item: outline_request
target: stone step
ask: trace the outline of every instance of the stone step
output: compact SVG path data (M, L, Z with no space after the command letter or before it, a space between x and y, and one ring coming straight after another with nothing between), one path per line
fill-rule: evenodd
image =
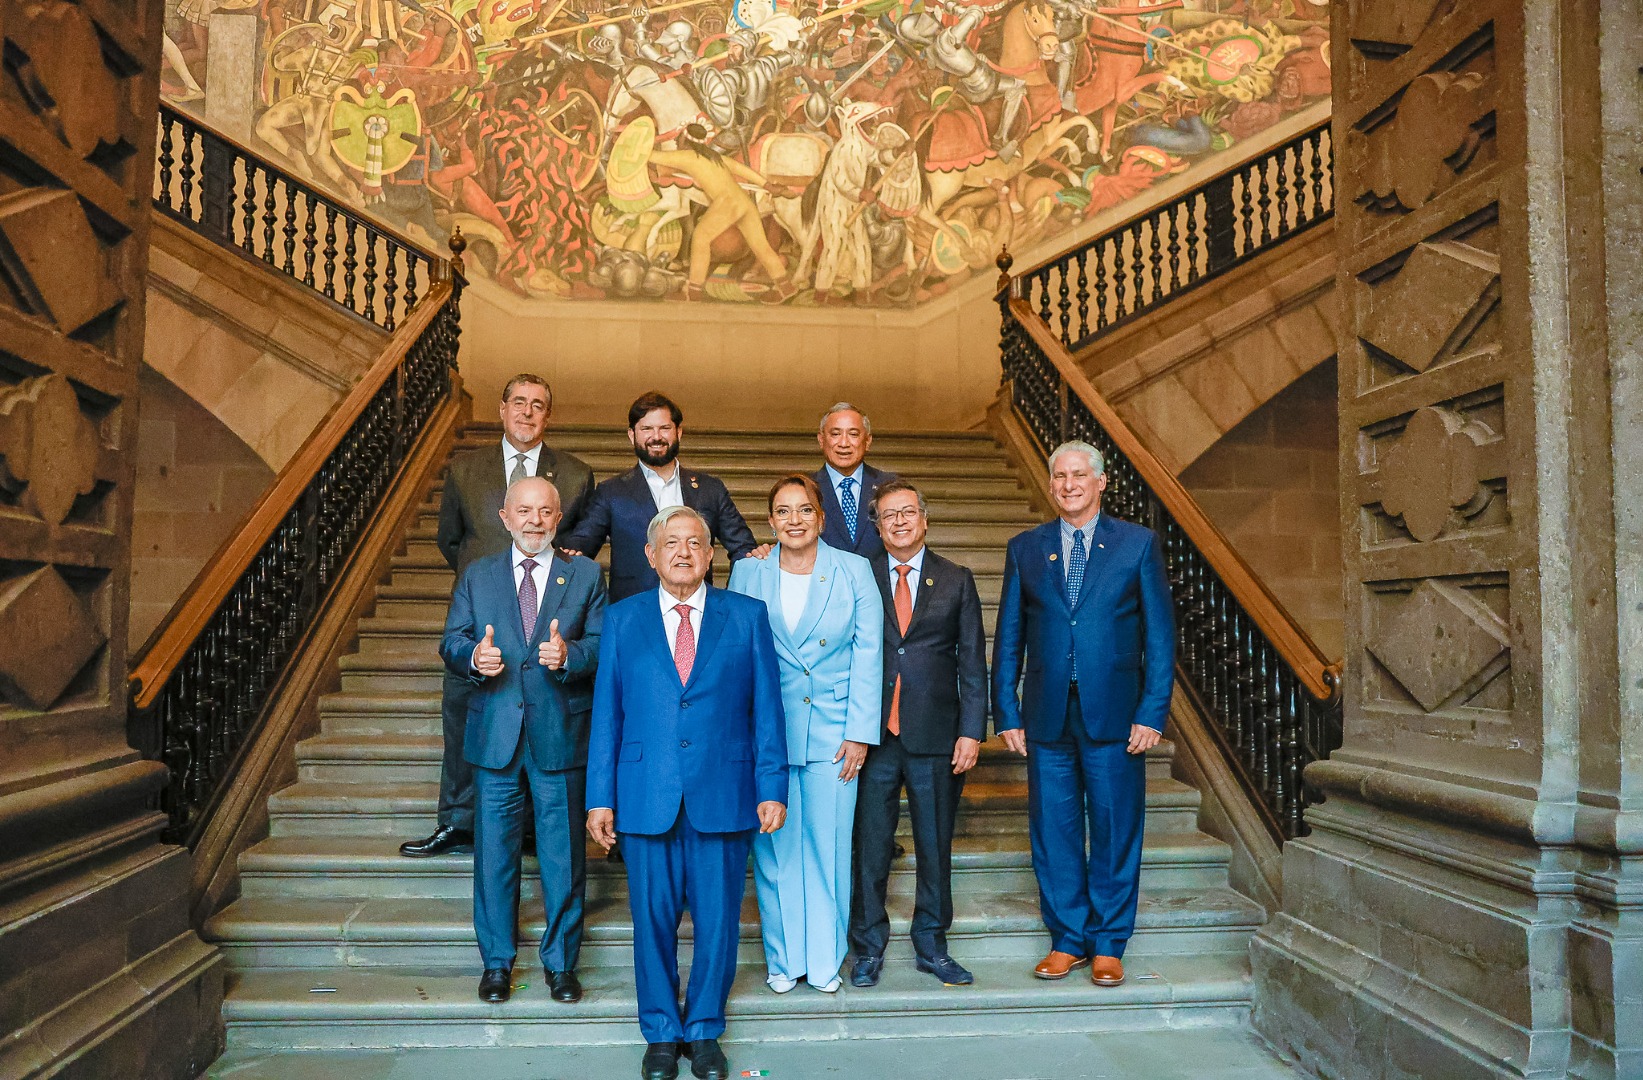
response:
M974 987L944 988L904 959L888 961L879 986L866 990L845 985L836 995L822 995L805 986L778 997L765 986L762 961L740 968L728 1003L729 1036L744 1048L732 1055L737 1069L756 1065L752 1042L951 1036L957 1029L968 1035L1079 1033L1241 1025L1248 1019L1252 980L1246 955L1226 952L1195 956L1129 957L1127 983L1115 988L1097 988L1079 973L1057 984L1036 980L1019 960L974 960L958 955L977 976ZM594 967L583 973L584 999L574 1007L555 1003L544 993L542 974L530 950L522 950L515 981L527 984L505 1005L488 1005L476 999L477 962L449 970L352 969L338 963L312 970L268 970L230 974L224 1013L231 1050L638 1044L632 970Z
M249 898L297 897L310 899L443 897L467 898L472 896L472 856L460 854L426 859L408 859L398 854L399 837L276 836L258 843L240 857L242 895ZM953 886L955 894L1012 892L1026 896L1036 889L1030 853L1019 835L958 837L954 843ZM1146 837L1144 881L1150 888L1183 890L1224 886L1229 850L1224 843L1201 832L1167 833L1152 831ZM626 896L623 865L608 860L600 848L590 843L587 850L590 897ZM902 839L910 854L892 863L890 896L911 905L916 867L909 836ZM525 855L521 890L526 897L539 900L535 854Z
M731 484L734 478L763 481L767 488L779 476L797 473L810 476L824 463L816 444L812 443L808 451L748 446L705 454L688 445L679 457L688 467L710 473ZM1015 477L1008 458L995 449L991 454L902 453L880 454L876 445L870 459L875 467L920 483L942 477ZM602 479L631 469L636 458L625 442L621 449L601 448L576 454Z
M243 897L207 921L203 936L223 949L229 965L236 970L328 966L367 967L460 968L478 961L472 918L472 896L370 899ZM1158 889L1143 881L1136 926L1125 956L1196 955L1246 949L1249 937L1265 918L1263 910L1229 888ZM955 917L947 938L952 955L961 959L1014 959L1029 965L1047 949L1047 935L1040 917L1036 890L955 894ZM630 966L633 930L625 887L598 895L592 889L586 903L580 970ZM763 958L755 891L750 881L742 901L739 960L758 964ZM521 900L518 940L527 956L544 931L540 899ZM911 902L893 905L891 956L911 958L907 936ZM690 941L688 917L681 941Z
M404 553L392 557L391 566L397 579L400 571L416 571L440 575L443 580L451 580L452 572L432 540L413 540L406 544ZM995 546L984 546L959 550L950 549L952 560L971 569L975 575L1002 575L1005 556L1004 543ZM715 583L722 585L728 578L729 557L716 547L715 570Z
M819 463L820 453L815 431L800 430L741 430L687 427L683 439L683 448L691 459L741 453L799 455ZM1003 453L988 431L929 432L919 431L876 431L871 456L876 463L882 456L888 469L890 459L909 456L954 455L997 457ZM632 453L625 428L619 424L562 426L553 424L546 435L548 444L579 456L602 452ZM502 436L500 424L481 422L466 426L457 441L457 450L497 445Z
M956 501L1004 500L1016 506L1019 513L1032 520L1027 495L1012 471L989 467L979 471L927 477L910 472L906 477L917 485L932 507L950 499ZM727 473L721 476L729 493L745 514L765 508L770 484L784 473L779 470L761 468ZM718 474L709 464L692 459L691 467ZM437 500L443 486L436 482L432 493Z

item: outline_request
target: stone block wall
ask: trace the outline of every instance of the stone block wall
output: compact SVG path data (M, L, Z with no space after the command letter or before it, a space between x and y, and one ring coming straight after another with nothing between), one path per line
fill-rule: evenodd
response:
M1338 396L1336 364L1332 359L1309 372L1255 410L1179 475L1181 480L1245 560L1331 659L1342 656L1344 611L1338 471Z
M274 471L224 423L166 378L145 365L138 379L139 423L133 522L129 640L134 650L144 643L215 551L251 509L276 476Z

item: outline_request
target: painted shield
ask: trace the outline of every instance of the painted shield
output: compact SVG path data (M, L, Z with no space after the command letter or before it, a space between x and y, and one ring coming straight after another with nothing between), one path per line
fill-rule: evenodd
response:
M606 172L606 190L611 203L617 209L631 213L646 210L659 201L659 196L651 182L648 170L650 154L654 146L656 131L654 120L648 116L640 116L631 122L613 144Z
M338 158L346 164L363 172L375 171L383 175L392 174L407 164L417 149L422 126L414 91L404 87L385 99L375 87L364 97L352 85L339 87L331 111L331 144Z

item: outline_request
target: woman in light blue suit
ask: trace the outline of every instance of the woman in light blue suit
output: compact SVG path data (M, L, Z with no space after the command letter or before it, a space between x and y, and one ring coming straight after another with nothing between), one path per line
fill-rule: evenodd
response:
M778 480L769 495L770 522L779 545L769 558L740 560L733 569L729 589L764 600L777 648L786 723L789 794L787 825L777 833L757 835L754 842L755 876L770 987L780 994L791 990L802 977L827 994L837 990L846 952L856 780L869 745L878 744L881 732L883 607L868 561L820 542L822 498L812 477L796 474Z

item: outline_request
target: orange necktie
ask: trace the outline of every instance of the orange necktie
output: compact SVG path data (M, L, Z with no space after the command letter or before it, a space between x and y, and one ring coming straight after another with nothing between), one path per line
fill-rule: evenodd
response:
M900 576L896 584L893 599L894 606L900 633L905 637L914 610L907 578L913 567L906 565L900 565L894 568ZM899 673L894 688L887 726L890 733L899 736L900 731L899 712L899 701L901 686L901 678Z

